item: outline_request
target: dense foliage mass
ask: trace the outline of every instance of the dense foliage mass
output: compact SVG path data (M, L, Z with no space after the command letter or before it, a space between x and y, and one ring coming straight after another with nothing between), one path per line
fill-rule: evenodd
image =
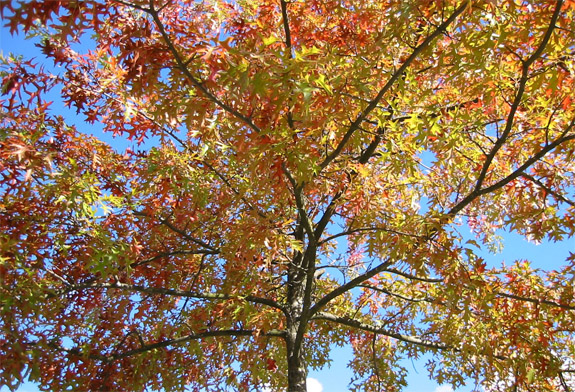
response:
M349 364L355 375L349 388L368 391L400 391L405 384L405 359L430 354L429 377L456 387L465 383L494 389L503 384L516 391L569 391L575 369L568 359L575 357L575 256L568 257L561 270L535 271L526 260L507 265L486 264L482 250L495 246L494 233L503 228L535 241L572 239L575 229L575 1L467 0L304 0L143 0L2 2L3 22L10 32L35 36L42 54L33 59L4 54L1 67L2 87L0 138L0 383L16 387L25 376L49 390L274 390L305 391L306 371L326 366L332 347L350 343L354 356ZM82 121L63 119L55 99L76 110ZM130 139L137 148L117 148L121 139Z

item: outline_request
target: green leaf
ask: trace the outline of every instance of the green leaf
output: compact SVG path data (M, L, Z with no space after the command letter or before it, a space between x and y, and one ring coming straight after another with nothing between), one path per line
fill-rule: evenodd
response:
M267 37L269 38L264 38L263 41L266 46L272 45L273 43L277 42L278 38L272 35L273 36Z
M333 95L333 91L330 85L326 82L326 78L324 74L320 74L318 78L315 80L318 85L320 86L331 95Z

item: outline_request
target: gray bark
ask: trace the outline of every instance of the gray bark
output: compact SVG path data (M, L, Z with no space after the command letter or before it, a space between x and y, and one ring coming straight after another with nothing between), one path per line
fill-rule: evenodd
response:
M307 392L306 382L307 376L307 368L304 357L302 345L297 343L297 338L299 323L297 322L293 322L288 326L286 339L288 359L288 392Z

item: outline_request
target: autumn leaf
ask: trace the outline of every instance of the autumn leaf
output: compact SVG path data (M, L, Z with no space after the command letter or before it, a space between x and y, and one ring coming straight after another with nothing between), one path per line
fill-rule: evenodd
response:
M308 369L324 369L335 346L350 346L351 391L401 391L408 383L406 360L428 359L426 377L457 388L466 384L487 390L566 391L573 386L575 255L551 271L536 268L549 260L508 260L501 265L501 231L511 232L533 242L564 241L575 236L575 54L575 17L573 1L540 2L446 1L379 2L327 0L181 1L102 0L89 2L51 1L1 2L4 27L35 42L38 54L6 54L1 61L0 166L0 383L16 390L26 376L45 390L239 390L305 391Z

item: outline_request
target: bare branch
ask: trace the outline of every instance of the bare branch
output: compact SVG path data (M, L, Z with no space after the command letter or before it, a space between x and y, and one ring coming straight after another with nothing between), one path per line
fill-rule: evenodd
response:
M561 371L560 370L559 375L560 382L565 392L571 392L571 390L568 384L563 375L563 373L566 371Z

